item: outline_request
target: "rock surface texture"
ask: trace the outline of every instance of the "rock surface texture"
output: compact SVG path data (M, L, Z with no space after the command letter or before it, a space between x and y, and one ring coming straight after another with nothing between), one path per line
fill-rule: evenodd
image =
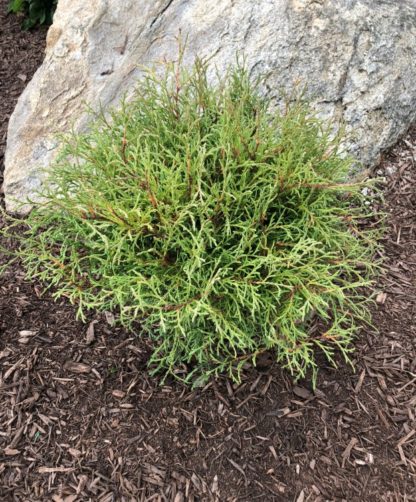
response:
M116 104L123 94L134 88L134 84L141 74L141 65L149 65L164 58L176 59L178 51L176 38L180 31L187 40L186 64L191 63L195 55L209 56L220 71L235 61L236 53L244 54L252 75L266 74L264 92L278 98L282 89L290 92L296 84L307 87L307 92L321 116L344 120L350 136L348 150L365 165L375 164L381 151L396 141L416 119L416 0L263 0L257 3L250 0L103 0L60 0L53 24L48 33L45 61L25 90L10 120L6 154L4 187L7 208L15 212L17 203L33 195L42 181L41 169L52 161L57 151L56 133L74 128L80 130L88 126L85 103L97 108ZM27 205L18 211L23 212L31 206Z

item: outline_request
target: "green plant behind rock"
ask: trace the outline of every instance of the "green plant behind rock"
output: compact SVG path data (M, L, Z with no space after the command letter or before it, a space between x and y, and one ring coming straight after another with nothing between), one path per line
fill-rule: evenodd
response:
M24 13L25 18L22 24L23 29L27 30L32 28L39 24L46 24L48 25L52 23L53 16L58 0L10 0L8 7L8 12L19 13Z
M182 375L188 381L197 381L222 371L238 379L243 363L271 350L277 361L298 377L317 368L316 353L322 351L332 364L336 348L347 358L360 323L369 319L366 299L360 291L371 282L374 235L359 228L363 215L360 184L344 183L351 164L339 155L340 138L331 138L331 128L315 118L300 100L288 105L283 113L270 112L270 102L259 97L256 84L251 83L244 68L233 69L215 85L208 84L206 65L198 61L190 72L170 64L163 78L147 71L131 102L124 102L119 110L97 117L88 133L67 136L61 156L50 171L42 196L27 220L27 230L21 238L20 255L30 278L40 278L58 297L65 296L78 305L81 318L87 309L114 310L123 326L138 327L153 340L152 369Z

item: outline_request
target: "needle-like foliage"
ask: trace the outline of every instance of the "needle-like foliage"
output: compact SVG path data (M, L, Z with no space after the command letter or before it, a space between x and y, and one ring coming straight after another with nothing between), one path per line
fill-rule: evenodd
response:
M331 127L316 119L301 99L291 103L283 112L271 111L269 101L260 97L245 69L238 66L213 85L207 80L207 65L198 60L190 71L170 64L162 77L149 70L139 84L133 98L108 114L97 116L89 132L66 137L60 159L53 165L41 197L26 221L27 231L22 235L20 254L30 278L40 278L58 297L65 296L78 305L81 318L87 309L115 311L121 323L131 328L138 328L155 342L151 368L181 375L188 381L197 381L222 371L238 379L243 364L270 350L281 364L299 378L309 369L316 370L316 351L323 352L331 363L338 348L347 359L357 327L369 318L366 299L361 288L370 284L375 236L358 228L364 214L359 183L345 183L352 163L339 154L340 137L333 138Z

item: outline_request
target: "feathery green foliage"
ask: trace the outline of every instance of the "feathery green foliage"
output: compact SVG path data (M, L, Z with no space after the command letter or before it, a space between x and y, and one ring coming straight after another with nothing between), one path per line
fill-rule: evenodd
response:
M370 284L374 266L370 263L375 246L375 236L358 228L364 214L360 183L344 183L352 163L339 155L341 137L332 138L331 128L314 117L300 99L288 105L284 112L270 112L270 103L259 96L245 69L237 66L214 86L207 81L207 65L198 60L190 71L171 63L162 77L149 70L137 88L134 98L106 116L99 115L88 133L67 136L60 159L55 163L42 193L43 203L37 203L26 221L27 230L21 237L20 255L30 278L39 278L54 291L55 297L65 296L78 305L81 318L87 309L116 311L122 324L132 328L136 325L154 341L151 368L175 374L186 365L185 380L201 382L210 375L225 372L237 380L244 363L269 350L294 376L304 376L308 368L317 371L316 352L321 350L332 364L336 348L347 358L352 348L351 341L361 323L369 320L367 301L360 289Z

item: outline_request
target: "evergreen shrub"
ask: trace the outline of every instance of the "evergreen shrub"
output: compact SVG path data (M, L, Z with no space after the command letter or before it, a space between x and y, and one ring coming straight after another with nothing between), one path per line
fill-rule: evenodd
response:
M8 11L17 14L24 14L24 19L22 23L22 29L27 30L39 25L45 24L48 25L52 24L53 17L57 4L58 0L10 0L8 7Z
M376 266L371 263L377 242L374 233L362 226L366 211L361 192L363 183L347 182L352 161L340 154L342 136L333 137L333 126L317 119L302 99L288 100L284 110L273 110L269 100L260 96L257 82L252 83L244 66L237 65L215 83L207 79L208 65L198 60L190 71L177 64L168 64L162 76L149 69L137 87L134 97L106 114L96 114L89 132L66 136L60 157L51 168L41 194L43 202L37 202L26 221L19 254L30 278L39 278L57 297L65 296L77 305L81 319L88 309L115 312L120 323L151 338L154 349L150 362L152 370L173 374L189 382L203 383L211 374L226 373L238 381L245 362L254 362L266 350L296 377L304 377L309 368L316 375L318 351L333 365L339 352L348 360L353 338L361 324L369 321L368 299L362 288L369 285Z

